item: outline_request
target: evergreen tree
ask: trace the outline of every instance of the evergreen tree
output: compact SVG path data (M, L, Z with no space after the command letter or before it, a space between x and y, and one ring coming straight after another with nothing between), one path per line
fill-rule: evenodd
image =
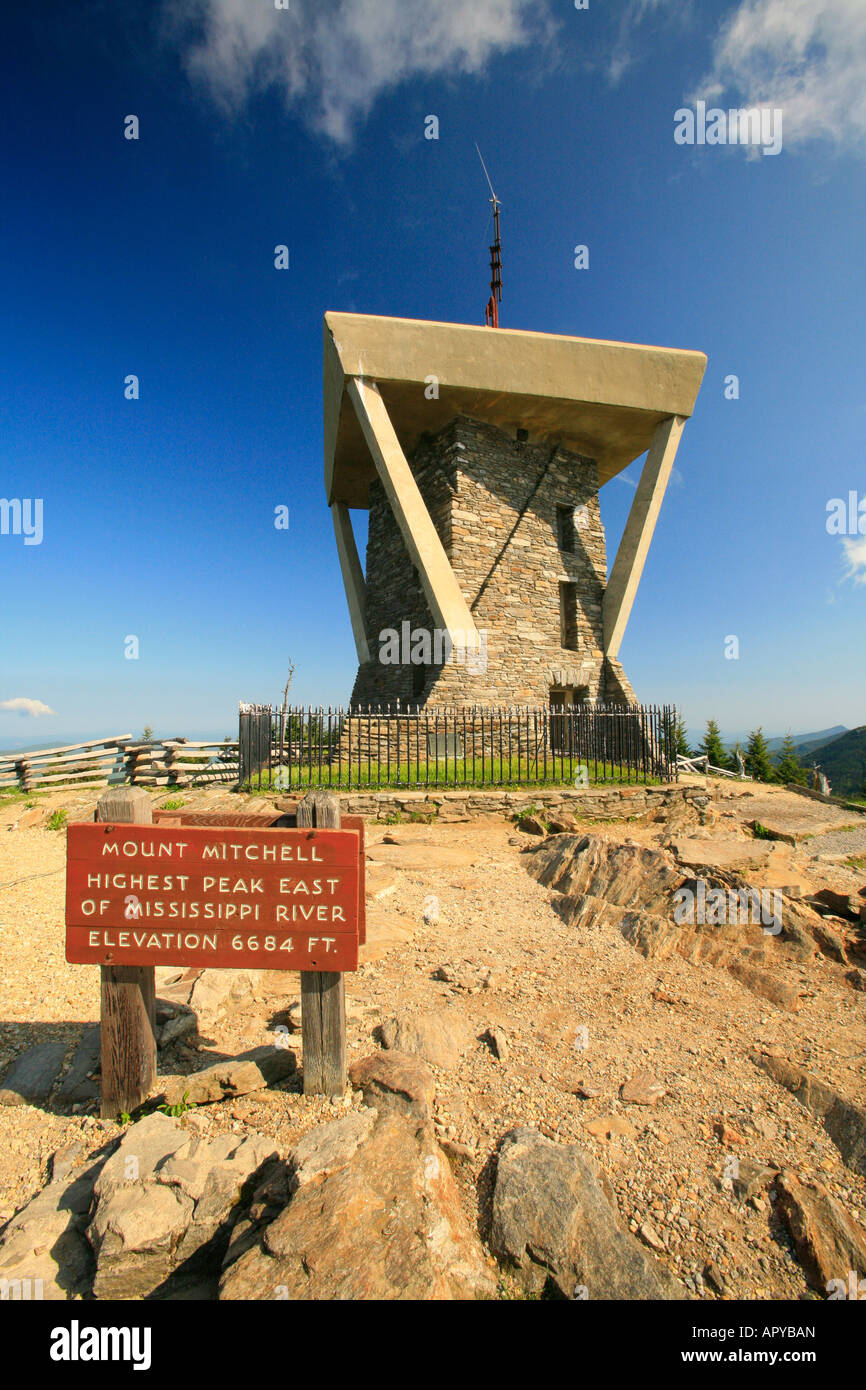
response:
M747 770L756 781L771 782L775 780L775 775L770 754L762 727L750 732L745 758Z
M796 755L795 746L789 730L784 739L778 757L775 770L776 777L782 784L793 783L804 784L808 779L808 775L801 765Z
M706 732L699 749L700 753L707 756L711 765L720 768L725 768L727 764L727 757L721 739L718 724L712 719L707 722Z
M688 743L687 732L685 722L681 714L678 712L675 728L676 750L676 755L688 758L692 756Z

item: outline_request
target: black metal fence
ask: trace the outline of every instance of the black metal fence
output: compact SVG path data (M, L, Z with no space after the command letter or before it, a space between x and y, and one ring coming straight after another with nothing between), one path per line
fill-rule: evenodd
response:
M320 787L368 789L403 788L453 788L490 786L640 784L677 781L675 707L604 706L407 709L389 706L347 709L295 707L284 710L262 705L241 706L239 734L239 785L242 789L288 791Z

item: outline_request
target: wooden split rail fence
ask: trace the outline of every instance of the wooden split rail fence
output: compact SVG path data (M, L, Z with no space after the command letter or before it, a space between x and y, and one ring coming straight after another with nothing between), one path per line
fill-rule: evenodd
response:
M130 734L54 748L0 755L0 790L19 789L26 792L70 789L89 786L124 785L177 787L221 782L236 783L238 775L238 742L192 741L181 738L158 741L134 740Z

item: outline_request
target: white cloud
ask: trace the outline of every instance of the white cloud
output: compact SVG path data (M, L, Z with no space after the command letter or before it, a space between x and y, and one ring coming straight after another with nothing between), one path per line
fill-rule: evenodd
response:
M617 84L623 75L636 61L635 43L639 26L651 15L658 15L663 19L686 23L691 19L693 11L693 0L628 0L620 16L617 37L607 65L608 77L613 84Z
M283 93L287 106L298 112L308 125L344 146L350 142L355 123L367 115L379 95L416 76L473 74L481 71L492 56L525 45L548 20L547 0L420 0L319 0L303 5L292 0L289 10L277 10L272 0L166 0L170 34L181 45L188 73L228 109L239 109L250 96L273 87Z
M23 697L17 697L4 701L0 701L0 710L5 710L17 713L23 717L37 717L56 714L56 712L47 705L40 701Z
M722 27L714 48L712 69L696 95L717 101L730 94L752 105L780 107L783 111L784 141L786 146L814 139L828 139L840 146L857 146L866 143L866 3L862 0L744 0Z
M842 542L845 553L845 558L848 568L845 578L853 578L855 583L866 584L866 537L860 538L853 538L845 537Z

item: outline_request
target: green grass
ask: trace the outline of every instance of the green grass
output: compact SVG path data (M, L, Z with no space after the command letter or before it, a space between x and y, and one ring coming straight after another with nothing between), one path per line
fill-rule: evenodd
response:
M756 820L753 825L753 832L754 838L761 840L775 840L775 835L769 829Z
M183 1094L181 1101L174 1104L163 1103L156 1106L156 1110L172 1118L179 1118L187 1112L197 1108L197 1103L188 1101L188 1091Z
M66 826L68 812L64 809L56 809L50 816L45 826L49 830L58 831L62 829Z
M543 786L558 787L574 787L580 763L560 759L535 762L525 758L518 759L475 759L447 759L428 765L405 762L389 764L361 761L360 766L353 760L351 776L346 766L291 768L292 786L280 787L274 775L263 774L261 788L255 780L247 790L269 794L275 791L295 791L315 787L364 790L413 789L458 790L464 787L518 788ZM588 768L590 787L626 785L662 785L662 779L638 774L630 784L626 767L585 761L583 766Z
M183 799L171 799L164 802L159 809L171 811L179 809L183 807L185 803Z

